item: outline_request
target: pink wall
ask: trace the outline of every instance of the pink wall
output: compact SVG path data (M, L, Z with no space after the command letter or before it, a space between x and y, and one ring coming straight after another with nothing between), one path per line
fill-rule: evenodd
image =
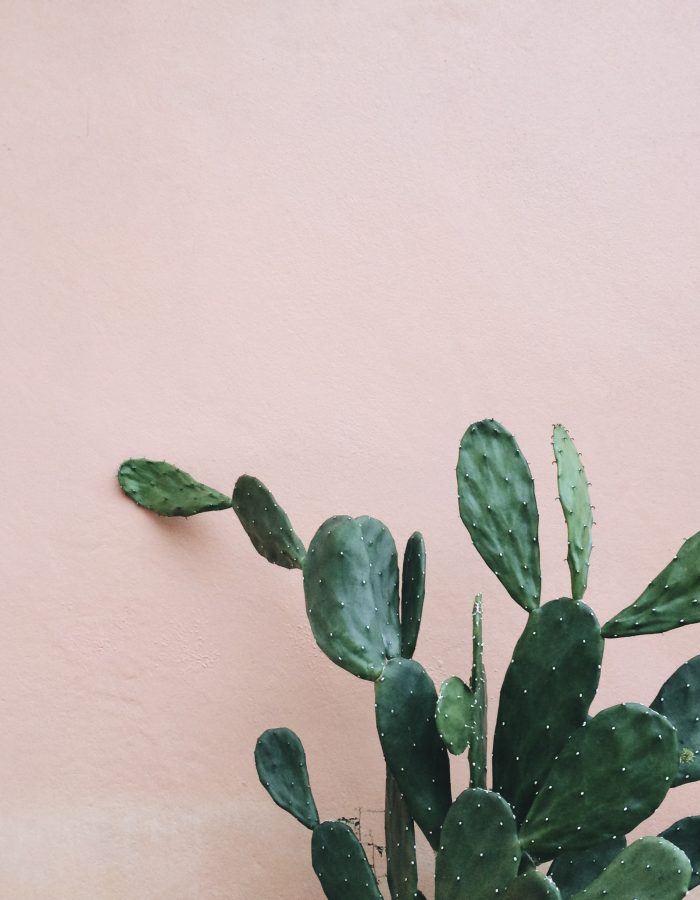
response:
M598 521L588 600L603 619L626 605L700 524L699 418L700 7L694 2L500 2L389 0L236 0L121 2L6 0L0 11L2 274L4 413L2 546L5 580L0 615L0 896L17 900L300 900L320 896L308 859L308 833L272 805L258 784L251 756L256 735L268 726L287 723L303 737L322 815L363 813L365 833L378 833L383 782L369 687L333 667L313 646L304 613L300 577L263 563L229 512L165 523L135 509L118 491L113 473L126 455L164 456L225 491L243 471L256 473L277 493L306 541L327 514L369 512L387 521L399 541L421 527L429 549L429 593L418 655L437 681L468 665L467 601L483 589L492 702L523 618L473 551L457 514L453 470L461 431L474 418L497 416L517 434L539 486L546 596L566 593L565 542L548 442L553 421L570 426L588 467ZM700 648L700 625L661 636L609 642L599 706L625 699L650 701L663 679ZM649 830L700 810L700 786L676 788Z

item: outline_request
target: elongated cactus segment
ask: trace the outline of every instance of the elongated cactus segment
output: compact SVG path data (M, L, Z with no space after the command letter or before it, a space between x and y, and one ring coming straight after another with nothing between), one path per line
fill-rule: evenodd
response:
M449 758L435 725L435 712L437 697L432 680L416 661L397 658L389 661L375 686L376 724L385 759L408 805L411 815L434 849L438 849L440 830L451 801Z
M650 707L668 718L677 730L680 750L680 765L672 786L700 780L700 718L698 714L700 710L700 654L681 666L664 684Z
M626 847L626 840L623 835L606 840L584 850L568 851L556 857L549 869L548 874L555 882L561 894L562 900L569 900L590 885L604 870L609 864Z
M317 808L311 791L303 746L297 735L287 728L275 728L265 731L258 739L255 750L255 763L260 781L277 805L288 812L309 829L315 828L319 823Z
M486 788L487 770L487 688L485 667L483 658L482 597L479 593L475 599L472 614L472 669L470 685L473 699L472 710L472 739L469 746L470 784L471 788Z
M530 469L513 436L501 425L493 420L484 420L470 425L461 440L457 468L458 497L460 514L476 549L516 602L529 611L539 606L541 583L538 535L538 512Z
M314 636L320 648L334 663L362 678L375 681L381 674L387 659L398 656L400 649L398 566L396 548L391 534L382 523L368 517L356 518L338 516L328 520L319 528L311 542L303 566L306 609Z
M417 876L416 853L414 824L406 802L395 780L387 767L386 778L385 809L385 825L387 872L387 877L392 900L415 900L417 893Z
M231 505L258 553L271 563L290 569L302 567L305 551L303 544L296 534L287 515L264 484L256 478L248 475L239 477L234 488Z
M615 835L626 834L650 815L661 804L678 769L678 744L674 727L663 716L639 704L623 704L605 709L572 734L547 775L521 829L522 848L541 859L550 859L564 851L585 848Z
M474 698L470 687L460 678L455 675L442 682L437 702L436 711L436 725L442 739L449 752L455 755L461 755L470 744L473 738L474 720L474 712L473 708Z
M602 632L605 638L627 637L639 634L662 633L689 624L700 622L700 531L684 543L674 558L632 605L626 608L604 625Z
M205 512L227 509L231 507L231 498L206 485L197 482L186 472L164 461L156 461L142 458L126 460L120 465L117 476L118 481L125 494L137 504L161 516L174 517L186 517Z
M426 562L426 551L423 537L419 532L415 532L409 537L405 550L402 569L401 598L401 656L407 659L413 658L420 628L425 592Z
M561 895L556 884L548 877L536 871L532 871L519 876L507 888L503 896L503 900L561 900Z
M364 849L349 826L341 821L322 822L314 828L312 836L312 864L326 897L330 900L383 900L375 876L369 864Z
M521 852L515 820L508 804L497 794L481 789L468 789L460 794L451 807L443 825L435 872L436 900L491 900L502 893L517 875Z
M570 735L584 723L598 686L604 645L598 622L592 611L583 602L562 598L547 603L531 613L516 647L502 686L494 740L493 763L494 787L512 805L518 822L522 823L555 758L565 745Z
M691 865L692 870L689 889L693 889L700 884L700 816L691 816L677 821L658 836L673 844L685 854Z
M686 856L675 846L662 838L646 837L637 840L619 854L596 880L581 892L575 895L573 900L622 900L629 898L636 900L680 900L686 895L691 875L691 866Z
M587 585L590 555L592 550L592 535L593 519L587 479L577 450L567 430L561 425L555 425L553 435L553 445L557 469L559 497L566 523L568 536L568 549L567 560L570 572L573 599L578 600L583 598Z

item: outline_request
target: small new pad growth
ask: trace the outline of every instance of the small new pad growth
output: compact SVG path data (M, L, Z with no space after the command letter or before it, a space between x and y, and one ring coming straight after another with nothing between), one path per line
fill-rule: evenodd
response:
M651 708L668 718L677 730L680 750L679 761L679 769L673 781L673 786L700 780L700 654L683 665L665 682L657 696L651 704Z
M186 517L205 512L227 509L231 507L231 498L204 484L197 482L186 472L164 461L156 461L142 458L126 460L120 465L117 476L118 481L125 494L137 504L161 516L174 517Z
M314 799L311 791L303 746L297 735L286 727L266 730L258 739L255 750L255 763L260 781L277 805L288 812L309 829L314 828L320 823Z
M503 895L503 900L561 900L561 895L556 884L548 877L537 871L531 871L519 876L508 887Z
M267 560L286 569L301 568L306 553L303 544L296 534L287 515L264 484L255 477L244 475L238 478L234 490L231 504L257 552Z
M567 430L561 425L555 425L553 435L553 445L557 469L559 497L566 523L568 536L568 547L567 560L570 572L573 599L578 600L582 599L587 585L590 555L592 550L592 533L593 519L587 479L579 454Z
M312 865L328 900L383 900L375 876L369 864L364 849L348 825L342 821L322 822L314 828L312 836Z
M593 882L604 870L609 864L626 847L626 840L624 836L611 838L586 849L566 852L557 856L550 867L548 874L554 881L559 889L563 900L569 900Z
M436 706L436 724L441 737L449 752L455 755L461 755L467 748L473 739L474 717L473 705L474 699L471 689L462 679L453 675L442 683Z
M409 538L405 549L402 570L401 595L401 656L407 659L413 658L419 632L425 594L426 562L426 551L423 537L419 532L415 532Z

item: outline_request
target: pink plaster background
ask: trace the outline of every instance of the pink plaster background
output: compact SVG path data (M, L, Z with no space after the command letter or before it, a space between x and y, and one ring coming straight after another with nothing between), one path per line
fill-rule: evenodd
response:
M5 1L0 7L0 163L3 419L0 644L0 897L17 900L305 900L322 896L309 865L309 834L272 804L257 783L251 754L257 734L270 725L288 724L306 743L312 780L323 816L363 814L364 835L379 839L383 781L369 686L336 669L314 648L305 618L299 574L275 569L256 555L230 512L165 523L138 510L119 493L113 473L127 455L165 457L226 492L245 470L269 483L306 541L327 514L369 512L387 521L399 541L422 528L429 550L428 597L418 655L437 681L469 665L468 602L484 590L491 704L524 618L474 552L457 514L453 471L459 438L469 421L494 415L516 432L538 485L546 597L566 593L565 541L548 441L553 421L570 426L588 468L598 520L588 599L603 620L627 604L700 525L699 328L700 7L694 2L475 2L471 0L206 0ZM667 635L609 642L599 702L650 701L663 680L700 647L700 625ZM700 811L700 786L676 788L647 831Z

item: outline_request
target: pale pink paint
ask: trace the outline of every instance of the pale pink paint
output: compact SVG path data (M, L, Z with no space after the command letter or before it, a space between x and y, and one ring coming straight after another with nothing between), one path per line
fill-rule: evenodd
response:
M271 803L258 784L251 756L256 736L269 725L287 724L303 736L320 809L326 818L363 811L365 826L380 838L383 769L373 726L372 688L332 666L312 644L298 574L271 567L254 553L232 513L218 513L187 521L160 521L129 504L115 486L116 465L127 455L166 457L226 492L241 472L255 473L272 487L306 541L329 513L371 513L386 520L400 542L420 527L429 550L429 591L418 655L437 681L469 666L468 604L475 591L484 591L491 706L523 618L473 551L457 514L453 470L461 431L473 419L496 416L517 434L539 488L546 597L567 593L565 542L548 442L553 421L569 425L587 464L598 520L588 599L603 619L626 605L700 525L699 330L700 6L694 2L591 2L438 0L53 2L6 0L0 12L3 377L3 597L0 606L0 897L16 900L302 900L322 896L309 864L309 834ZM662 635L608 643L599 706L625 699L650 701L664 678L700 648L700 625ZM700 809L700 787L677 788L648 830Z

